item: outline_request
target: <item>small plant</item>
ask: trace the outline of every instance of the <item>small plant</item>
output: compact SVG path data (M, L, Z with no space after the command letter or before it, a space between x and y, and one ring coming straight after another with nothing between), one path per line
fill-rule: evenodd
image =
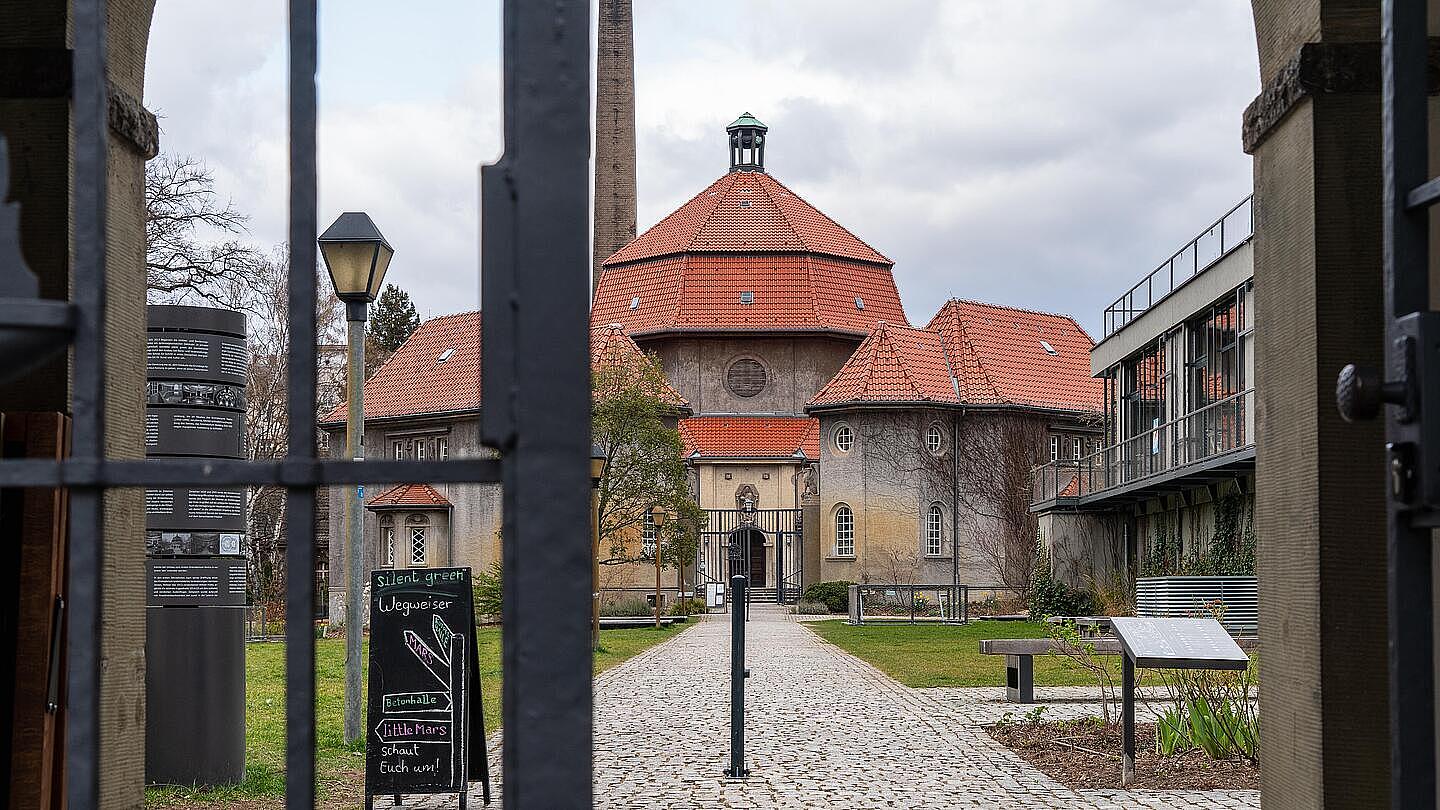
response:
M621 617L642 617L654 615L654 608L646 599L634 598L627 598L608 603L602 606L602 616Z
M683 598L675 601L670 610L670 616L688 616L706 613L707 609L703 600L688 598Z
M1207 670L1177 670L1161 672L1161 679L1175 704L1158 715L1156 727L1156 753L1167 756L1183 751L1200 749L1213 759L1226 759L1238 756L1253 764L1257 762L1259 717L1256 702L1250 697L1255 668L1253 664L1245 672L1226 672Z
M807 601L824 603L830 613L846 613L849 609L849 587L855 583L847 581L828 581L815 583L807 587L802 594L802 600Z
M1031 726L1036 726L1042 723L1044 715L1048 707L1044 705L1037 705L1024 714L1023 722Z
M825 603L817 601L809 601L803 599L796 604L795 613L801 615L827 615L831 612L829 608Z
M1095 609L1089 593L1073 588L1052 576L1048 553L1040 546L1033 572L1034 576L1029 597L1030 617L1037 619L1048 616L1075 616L1090 615Z
M1110 669L1105 656L1099 654L1093 641L1082 637L1075 623L1067 621L1048 625L1050 636L1054 642L1051 654L1065 657L1093 676L1099 688L1103 722L1107 725L1119 722L1119 715L1111 716L1111 704L1118 704L1117 687L1114 675Z
M475 576L472 585L474 600L474 607L477 623L481 623L499 618L502 614L503 598L503 573L501 563L497 560L489 568Z

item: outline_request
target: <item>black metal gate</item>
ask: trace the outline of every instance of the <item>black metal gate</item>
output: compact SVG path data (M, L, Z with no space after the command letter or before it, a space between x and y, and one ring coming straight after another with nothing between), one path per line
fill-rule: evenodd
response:
M749 583L751 597L768 598L772 594L777 603L790 603L798 600L802 589L803 561L803 525L801 509L707 509L708 519L705 530L701 532L696 565L696 590L703 592L709 585L724 585L733 574L762 575L764 580ZM763 537L763 545L756 540Z
M1434 94L1433 57L1426 0L1385 0L1382 4L1382 123L1386 368L1384 372L1345 367L1336 390L1341 414L1348 419L1374 419L1386 402L1393 406L1386 417L1388 529L1387 556L1392 808L1432 808L1436 806L1435 679L1433 607L1433 528L1440 525L1440 313L1430 310L1430 208L1440 202L1440 178L1430 178L1429 97Z
M317 0L289 1L289 315L292 337L288 386L289 448L283 461L107 459L105 419L109 109L106 0L72 0L73 23L73 301L41 302L24 284L0 285L0 322L14 335L73 328L72 453L66 461L0 460L0 487L67 487L70 493L65 756L66 794L70 807L99 807L100 717L114 712L101 693L104 491L112 487L284 485L288 492L288 571L309 572L314 561L315 487L363 482L504 483L504 805L511 808L591 807L590 547L583 527L588 524L589 374L588 363L589 4L580 0L504 1L504 157L482 171L484 340L483 403L485 439L503 452L503 460L345 461L316 458L315 329L317 208L316 145ZM286 588L286 806L292 810L314 807L315 697L314 577L295 574ZM0 228L0 258L19 256L18 233ZM0 368L18 366L26 351L22 348L0 357ZM0 278L19 277L24 267L4 266Z

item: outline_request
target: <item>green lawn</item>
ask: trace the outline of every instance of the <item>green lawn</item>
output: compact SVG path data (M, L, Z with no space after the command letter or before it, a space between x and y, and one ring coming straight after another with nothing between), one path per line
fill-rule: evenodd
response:
M870 663L897 681L911 687L950 687L1003 686L1005 682L1004 656L979 654L979 641L983 639L1041 637L1047 636L1046 624L1039 622L998 621L977 621L967 625L873 625L851 626L841 619L807 624L823 639ZM1034 658L1034 683L1038 686L1094 685L1096 681L1081 668L1061 656L1045 655ZM1118 657L1110 657L1117 676L1119 669Z
M251 807L277 807L284 792L284 643L254 643L246 646L246 779L231 787L198 790L178 787L150 788L146 794L146 806L159 807L236 804ZM316 767L321 796L351 796L358 791L357 779L363 781L363 744L346 746L343 739L344 639L317 640ZM478 649L482 682L483 707L487 733L500 726L501 664L500 627L485 627L478 629ZM602 649L595 654L595 673L601 672L680 632L670 627L660 629L606 630L601 634Z

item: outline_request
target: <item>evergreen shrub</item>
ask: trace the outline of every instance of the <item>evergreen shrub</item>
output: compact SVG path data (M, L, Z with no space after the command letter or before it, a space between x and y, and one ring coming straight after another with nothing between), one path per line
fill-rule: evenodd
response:
M846 581L828 581L815 583L806 588L801 596L803 600L809 602L819 602L824 604L831 613L847 613L849 609L849 587L857 583Z

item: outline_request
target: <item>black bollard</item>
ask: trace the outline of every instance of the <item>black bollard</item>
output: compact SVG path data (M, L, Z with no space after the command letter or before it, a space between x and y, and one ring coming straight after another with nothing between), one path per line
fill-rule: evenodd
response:
M731 746L730 765L725 774L731 778L743 778L749 775L744 759L744 691L745 679L749 677L749 672L745 665L745 626L748 601L747 595L748 587L747 576L737 575L731 578L732 605L731 620L731 652L732 656L731 679Z

